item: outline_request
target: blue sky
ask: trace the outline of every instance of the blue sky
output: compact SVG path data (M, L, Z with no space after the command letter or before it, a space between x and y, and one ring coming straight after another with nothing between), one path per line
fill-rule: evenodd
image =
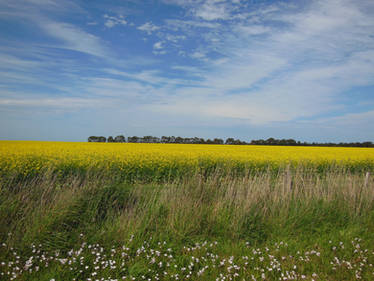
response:
M292 138L305 141L374 141L374 2L370 0L273 1L259 0L157 0L77 1L51 0L0 0L0 139L83 141L90 135L179 135L185 137L233 137L247 140L272 137L279 138Z

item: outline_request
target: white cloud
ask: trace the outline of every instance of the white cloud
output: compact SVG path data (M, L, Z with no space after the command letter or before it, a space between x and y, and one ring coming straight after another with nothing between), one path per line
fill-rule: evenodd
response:
M92 55L104 57L108 54L105 48L102 44L100 39L92 34L88 33L77 27L71 24L48 21L40 24L40 25L49 35L58 39L63 42L62 48L69 49L85 53Z
M0 66L1 68L10 69L14 69L21 70L27 68L35 67L39 66L39 63L36 61L29 60L20 58L12 55L2 54L0 54Z
M187 9L190 14L197 18L205 21L226 20L232 18L232 13L236 10L241 6L241 2L239 1L212 0L200 0L194 1L186 0L188 1L178 0L164 0L165 3L170 4L178 5Z
M97 56L107 56L107 51L99 38L85 31L81 28L71 23L59 22L49 19L51 15L55 16L58 13L66 13L67 11L71 14L77 14L81 15L87 12L82 10L75 2L67 0L66 1L46 0L23 0L15 1L5 0L0 3L0 10L4 9L6 17L11 17L17 20L17 22L25 24L31 24L32 27L37 26L49 36L59 40L61 44L54 46L51 44L45 44L44 47L55 47L69 49ZM35 30L32 32L39 32L39 30ZM22 18L22 22L18 20Z
M69 109L76 108L74 109L85 107L95 107L104 105L102 100L93 99L75 98L70 98L64 97L66 98L44 98L22 99L0 99L0 106L13 106L32 107L65 108Z
M34 11L35 7L39 10L43 9L50 10L60 10L58 11L70 9L81 10L79 6L77 6L75 2L68 0L64 1L50 0L20 0L16 1L10 0L2 0L0 5L3 4L7 8L8 8L25 11L32 9Z
M204 62L204 68L208 70L200 74L202 81L198 83L199 88L178 90L174 99L170 99L164 104L154 105L153 109L160 112L183 112L192 116L208 116L243 119L252 124L261 124L279 121L286 122L300 118L316 116L342 110L350 110L349 105L344 104L341 94L357 86L373 85L374 69L374 39L369 31L374 29L374 19L369 11L374 11L374 6L368 1L360 2L344 0L313 1L302 10L285 6L272 6L265 12L258 10L246 15L238 22L231 22L205 34L206 40L189 56ZM228 10L217 10L217 16L205 14L199 18L203 20L224 19ZM195 3L195 12L204 5L209 6L213 1ZM213 51L222 54L222 58L212 59L209 54ZM172 26L180 23L173 20L166 23ZM192 4L179 2L190 10ZM277 25L269 24L268 21L278 21ZM261 39L255 39L256 35L261 35ZM366 2L364 9L360 4Z
M114 103L130 103L134 105L138 103L143 103L146 98L152 90L153 86L149 84L145 85L137 81L126 81L118 79L108 78L103 78L93 77L87 79L83 85L83 91L91 96L91 95L95 96L104 101L110 98L117 98Z
M123 16L124 15L119 15L118 17L114 16L110 16L106 14L105 13L104 17L106 20L104 24L106 27L111 28L117 25L127 25L127 22Z
M347 97L349 90L358 86L372 86L374 82L374 38L371 33L374 29L373 2L340 0L311 1L305 6L293 8L283 4L254 6L250 12L242 12L226 1L175 1L187 10L185 17L165 20L165 26L157 26L148 21L137 29L151 35L155 31L159 41L152 44L148 41L154 54L163 54L175 45L182 48L177 50L183 57L175 67L172 62L155 70L150 64L139 66L139 58L133 59L132 65L125 59L112 65L112 69L103 69L100 77L79 77L79 93L93 98L38 98L34 99L21 97L17 100L8 97L0 100L1 105L37 106L37 102L47 107L59 104L100 107L99 101L114 105L141 106L140 113L172 114L176 121L181 114L198 119L239 120L252 125L270 124L276 122L289 122L305 118L313 119L321 115L338 115L342 112L355 112L332 118L318 119L313 124L328 123L332 126L363 123L372 128L374 112L356 113L364 110L346 102L355 98L351 96ZM61 41L60 47L102 57L109 53L99 38L74 25L41 19L38 23L47 34ZM10 55L0 55L0 63L11 67L12 71L28 70L38 66L37 61ZM22 81L31 83L33 75L2 71L4 81ZM126 19L122 18L122 23L117 21L121 17L113 17L105 15L107 28L126 23ZM70 75L74 76L79 66L73 64ZM114 67L127 67L138 71L119 70ZM236 1L238 5L249 5L247 1ZM185 40L186 47L178 45L180 40ZM74 87L66 86L71 94L75 91ZM178 78L173 78L179 73L184 73ZM161 56L156 63L162 63ZM180 61L188 61L184 66ZM167 72L169 65L172 71Z
M185 40L187 37L184 35L178 35L166 34L165 39L174 43L176 43L181 40Z
M157 50L153 50L153 54L158 55L163 55L167 53L166 50L162 50L158 51Z
M160 70L146 70L138 72L129 72L121 71L114 69L105 69L106 72L110 74L125 77L126 79L130 79L145 84L157 85L159 87L163 85L167 85L171 86L178 85L182 85L184 86L193 84L195 82L190 80L181 78L176 78L162 77ZM165 96L167 96L168 92L165 92Z
M216 64L209 74L206 75L206 79L203 85L216 88L222 91L226 91L239 90L245 88L249 91L253 84L267 77L269 77L276 71L281 69L287 65L287 61L285 59L263 52L259 52L253 53L250 51L239 54L225 61L221 64Z
M306 129L306 131L316 132L322 138L331 139L329 140L335 141L339 138L339 141L372 141L374 137L374 113L373 109L368 111L342 114L337 116L319 118L312 120L306 120L298 121L297 124L301 128Z
M177 30L179 29L184 30L192 27L197 28L208 28L212 29L217 28L221 26L219 23L211 22L206 22L195 20L188 20L170 19L165 20L165 21L168 27L172 29Z
M153 32L160 29L161 28L155 25L150 22L146 22L146 23L142 25L137 28L138 29L145 32L149 35Z
M32 84L43 84L43 80L42 82L39 77L34 77L31 75L20 72L18 67L18 69L14 69L17 71L10 71L8 70L4 71L0 71L0 81L3 85L5 88L6 86L5 85L9 85L9 83L13 83Z
M249 36L254 35L258 35L268 33L271 31L271 28L266 26L260 25L240 25L236 27L236 32L241 33L244 35L248 35Z
M104 25L109 28L111 28L115 26L116 24L116 22L112 20L107 20Z
M59 6L58 2L57 2L53 0L26 0L26 2L27 2L38 5L43 5L43 6L47 5L57 7Z
M203 69L196 67L190 66L174 65L176 66L172 66L173 71L174 70L183 71L185 74L193 76L202 77L204 71L203 70Z
M156 55L161 55L166 54L166 50L162 50L164 49L163 42L159 41L160 42L156 42L153 46L153 53Z
M156 42L153 46L153 48L157 50L162 49L163 49L163 47L162 42Z
M230 14L228 10L228 5L223 1L212 0L208 0L200 6L194 9L193 10L193 14L194 13L196 17L201 18L204 20L210 21L215 20L224 20L229 18Z
M206 54L200 51L197 51L193 52L190 56L191 58L198 59L202 59L206 58Z
M356 113L348 113L343 115L330 117L328 118L319 118L315 120L308 121L304 121L304 123L318 124L321 125L331 127L336 127L337 125L342 126L350 127L353 126L357 126L357 124L361 124L366 123L366 125L369 125L374 128L374 110L369 111Z

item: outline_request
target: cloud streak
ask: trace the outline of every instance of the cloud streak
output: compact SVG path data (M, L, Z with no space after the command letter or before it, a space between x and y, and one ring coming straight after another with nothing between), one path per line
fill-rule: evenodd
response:
M206 36L209 41L204 41L197 51L190 53L191 57L205 62L205 67L211 70L203 74L198 96L194 95L192 91L180 89L178 97L166 104L154 106L155 110L165 112L191 112L191 115L244 119L255 125L280 121L284 122L336 112L347 108L341 97L341 93L357 86L373 85L374 69L373 53L374 47L374 39L367 30L374 30L373 16L357 2L338 0L331 1L314 1L306 9L298 10L286 7L273 7L265 15L262 10L255 11L248 15L237 14L237 18L245 19L229 24L229 28L218 28ZM190 12L199 19L208 21L220 19L225 19L224 9L219 10L222 15L201 17L196 11L204 11L204 7L210 7L211 1L202 2L193 7L192 1L187 3L176 1L173 2L193 10ZM214 59L209 55L214 52L219 53L218 59ZM267 22L275 20L282 23L274 26ZM263 14L262 19L256 17Z
M104 24L106 27L111 28L117 25L127 25L128 23L122 15L117 16L119 17L114 16L110 16L106 14L105 13L104 17L106 20Z
M155 25L151 22L147 22L143 24L138 27L137 29L145 32L149 35L153 33L153 32L158 30L161 28Z
M92 55L96 56L103 57L107 56L107 52L98 37L86 32L85 31L70 24L49 21L45 23L41 24L41 28L47 33L51 36L59 40L63 43L62 48L68 49Z
M115 110L117 114L127 116L128 109L136 110L139 116L152 116L152 120L172 120L182 129L190 119L204 121L207 126L220 122L226 126L233 124L255 128L267 128L281 123L285 126L320 126L324 123L335 128L344 126L344 122L371 128L372 112L369 108L373 101L373 96L365 92L364 88L374 87L374 38L371 32L374 28L374 5L372 1L334 0L299 2L276 1L271 4L253 1L200 0L165 0L159 3L160 14L151 14L150 3L136 4L108 4L104 7L97 2L93 2L93 9L78 7L74 10L74 3L49 0L15 1L3 0L0 16L3 20L18 24L19 28L0 39L2 53L0 57L0 107L58 108L64 110L98 109L102 105ZM29 29L38 35L33 38L28 35ZM102 23L88 26L87 22ZM137 10L128 8L139 5ZM26 34L25 39L18 34Z

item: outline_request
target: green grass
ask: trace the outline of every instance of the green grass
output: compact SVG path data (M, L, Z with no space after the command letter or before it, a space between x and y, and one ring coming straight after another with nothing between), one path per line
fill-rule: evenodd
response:
M264 280L292 280L356 280L374 280L374 183L372 177L365 178L365 173L351 173L338 169L323 173L310 173L298 169L280 171L276 174L262 171L255 174L235 176L217 170L206 175L196 174L166 182L142 183L123 182L98 176L90 179L75 176L65 177L63 181L50 174L44 174L29 181L3 181L0 191L0 243L0 280L11 280L13 272L16 280L105 280L126 278L125 280L221 280Z

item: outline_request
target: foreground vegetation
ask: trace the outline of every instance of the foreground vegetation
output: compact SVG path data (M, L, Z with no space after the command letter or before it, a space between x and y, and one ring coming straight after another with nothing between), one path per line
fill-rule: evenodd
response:
M0 200L0 238L3 245L0 249L0 275L6 280L190 280L336 280L374 280L374 242L374 183L371 177L348 173L308 174L302 171L291 174L285 170L275 177L265 173L240 178L227 176L222 177L219 172L206 178L198 174L191 178L160 184L123 184L99 180L82 183L77 177L67 178L64 184L56 182L54 177L46 174L25 184L2 186Z
M152 145L110 144L76 144L18 142L2 143L1 150L0 213L0 280L325 280L374 280L374 181L372 175L372 153L363 149L283 148L272 147L256 148L236 147L232 150L217 146ZM159 176L160 166L165 173Z

